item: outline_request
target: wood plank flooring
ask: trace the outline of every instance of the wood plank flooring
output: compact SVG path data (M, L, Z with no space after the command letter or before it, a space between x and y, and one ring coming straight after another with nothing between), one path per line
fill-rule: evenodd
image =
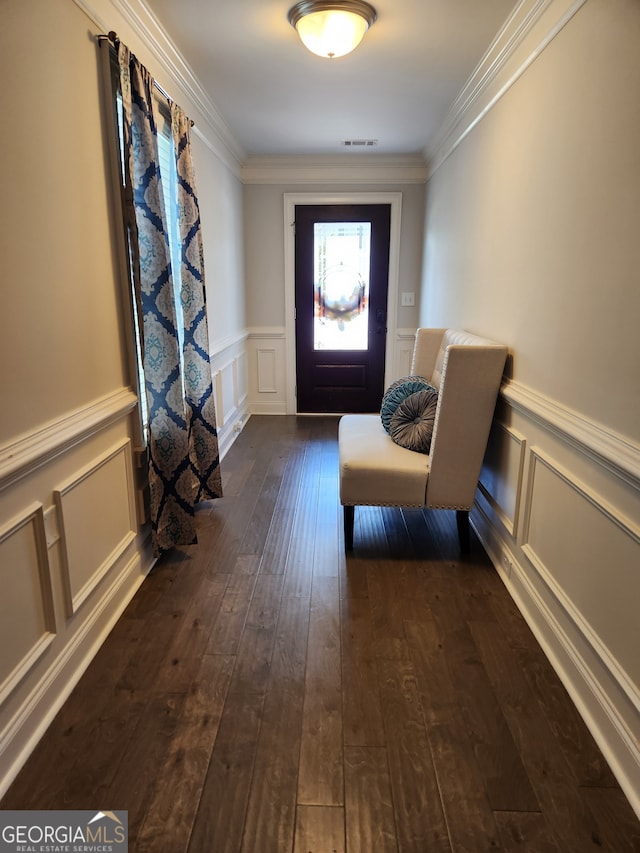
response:
M137 853L424 853L640 851L640 825L587 730L473 534L470 556L459 560L455 513L377 508L357 509L354 554L344 557L337 477L337 419L253 416L223 462L224 499L203 505L198 514L199 544L164 557L153 570L0 804L3 809L125 809L129 811L130 851Z

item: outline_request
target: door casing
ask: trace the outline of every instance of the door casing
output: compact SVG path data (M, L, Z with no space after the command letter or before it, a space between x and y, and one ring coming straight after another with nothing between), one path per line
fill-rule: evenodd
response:
M285 304L286 398L286 412L293 415L297 412L296 389L295 294L295 242L294 225L296 205L375 204L388 204L391 208L389 256L389 275L387 301L387 333L385 353L385 386L389 384L391 371L395 362L398 293L399 287L399 258L402 196L401 192L364 192L360 193L285 193L284 198Z

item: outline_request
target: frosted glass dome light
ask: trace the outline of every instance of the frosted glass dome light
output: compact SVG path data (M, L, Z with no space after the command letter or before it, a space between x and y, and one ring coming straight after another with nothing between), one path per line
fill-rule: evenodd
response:
M333 2L328 0L302 0L288 12L288 21L295 27L302 42L310 51L319 56L332 59L348 54L358 46L366 32L376 19L377 13L371 5L361 0L345 0Z

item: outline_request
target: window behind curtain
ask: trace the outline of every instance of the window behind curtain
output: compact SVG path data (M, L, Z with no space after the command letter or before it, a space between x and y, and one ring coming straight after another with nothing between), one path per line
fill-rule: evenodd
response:
M178 231L177 176L169 111L162 100L160 106L161 125L158 129L158 153L163 185L164 206L168 230L170 255L175 296L177 331L181 352L183 344L183 332L180 272L181 267L180 258L181 248ZM141 318L138 317L138 307L133 288L133 280L130 274L129 279L131 290L131 304L133 309L136 352L138 393L140 404L140 416L143 439L147 441L148 413L140 336ZM121 157L121 179L124 186L124 163L122 159L123 143L123 114L121 97L118 93L116 100L116 106Z

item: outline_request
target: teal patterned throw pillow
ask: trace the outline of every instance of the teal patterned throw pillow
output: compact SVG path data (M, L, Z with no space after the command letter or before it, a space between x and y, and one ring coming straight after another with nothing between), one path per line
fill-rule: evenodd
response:
M384 394L381 406L381 418L384 429L389 433L391 420L397 408L408 396L419 391L433 388L425 378L417 375L413 375L394 381L387 389Z

